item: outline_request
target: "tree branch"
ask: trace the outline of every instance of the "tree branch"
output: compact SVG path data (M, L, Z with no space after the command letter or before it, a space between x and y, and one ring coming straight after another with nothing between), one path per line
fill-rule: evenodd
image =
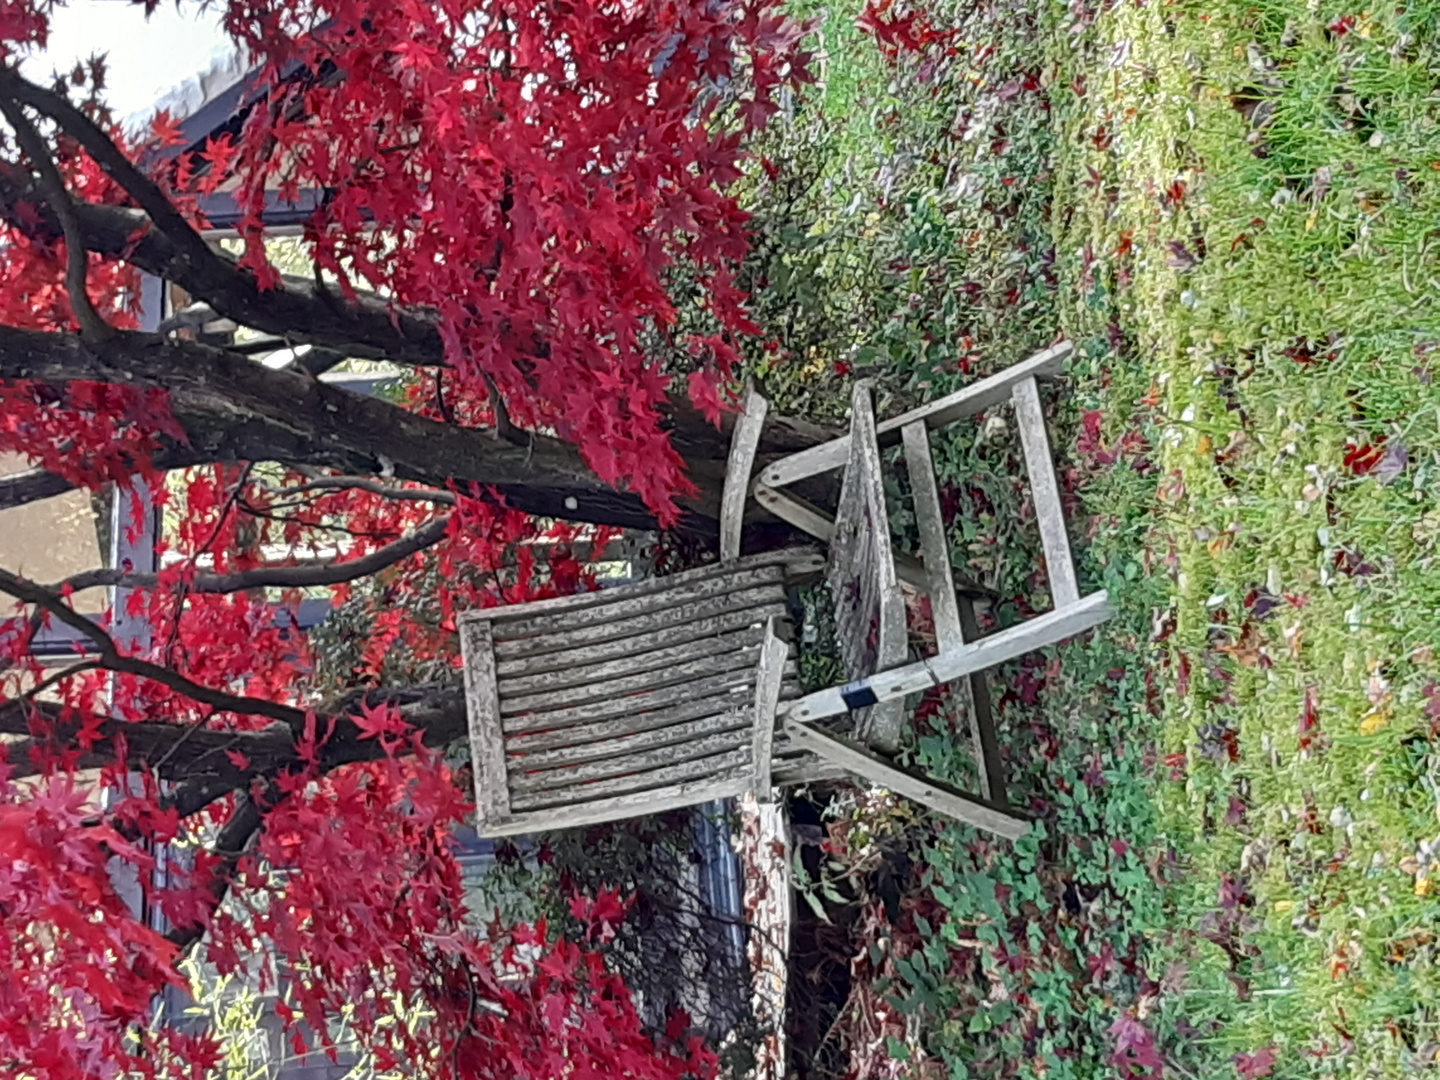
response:
M33 749L46 756L83 751L81 767L97 767L115 760L115 738L123 736L130 762L153 769L158 777L171 783L201 783L227 791L245 785L253 775L270 775L298 761L293 735L287 725L275 723L260 731L236 732L200 727L187 737L188 725L151 721L127 721L99 715L87 715L51 701L10 701L0 705L0 733L25 737L8 745L13 776L29 776L41 771L28 756ZM250 761L247 769L237 767L224 752L237 751ZM83 731L92 744L87 751L78 742Z
M236 804L231 816L218 832L211 846L212 852L220 856L219 864L214 867L208 888L213 902L212 913L223 902L232 884L237 866L261 827L266 809L241 790L236 796ZM204 936L206 929L204 923L174 927L166 936L182 952L190 948Z
M25 115L20 104L0 96L0 110L14 131L19 144L40 177L47 201L60 222L66 245L66 285L72 310L84 336L92 341L104 341L115 331L95 309L88 292L88 251L75 217L73 201L57 166L38 131ZM0 68L0 74L9 69Z
M304 729L306 714L303 710L258 698L230 694L201 685L173 670L121 653L113 638L97 623L75 611L53 592L0 568L0 590L22 602L42 608L95 643L99 666L117 673L135 675L161 684L195 701L228 712L265 716L284 723L297 733Z
M352 489L361 490L389 499L400 501L417 501L443 505L456 505L456 496L447 491L432 489L421 490L388 485L368 477L350 476L328 476L316 474L308 476L306 484L284 487L264 486L270 493L288 496L326 490L330 491ZM309 474L309 470L302 469L302 474Z
M0 65L0 95L29 106L51 119L83 148L109 176L127 192L145 212L153 224L164 233L182 255L199 269L218 260L216 252L187 221L157 184L136 167L97 124L61 95L31 83L11 68Z
M198 342L168 341L149 334L119 332L114 341L90 345L73 336L0 326L0 378L35 379L60 384L77 379L160 387L168 392L171 412L185 432L192 461L272 461L331 469L346 474L390 475L443 488L456 481L495 486L511 506L539 516L639 528L654 528L654 517L637 496L607 486L587 467L576 446L541 435L522 448L497 439L487 430L458 427L422 417L393 404L326 384L297 371L274 370ZM705 534L718 513L720 478L696 474L703 492L686 507L698 516L681 526Z
M375 574L437 543L445 537L451 517L445 514L399 539L357 559L290 566L265 567L223 574L197 572L188 582L188 592L194 594L234 593L261 588L289 589L338 585ZM112 586L130 589L157 587L161 576L154 573L128 573L108 567L76 574L49 588L59 595L67 588L76 592L93 587Z
M234 731L155 721L129 721L81 713L59 703L43 701L0 703L0 734L24 737L8 744L12 776L31 776L41 771L29 757L31 749L45 756L81 752L81 767L95 767L115 761L115 740L123 735L129 766L154 769L160 779L185 786L185 793L176 792L174 805L183 818L232 790L245 787L255 778L272 778L301 764L293 731L278 721L259 731ZM363 704L373 707L390 702L431 748L441 748L466 735L468 722L462 686L432 685L352 691L316 709L322 729L334 718L334 732L318 752L322 771L385 756L378 739L363 739L349 715ZM226 751L243 755L247 765L240 767ZM79 743L82 730L92 742L87 751Z
M6 509L45 499L74 490L74 485L60 476L43 469L36 468L0 478L0 510Z

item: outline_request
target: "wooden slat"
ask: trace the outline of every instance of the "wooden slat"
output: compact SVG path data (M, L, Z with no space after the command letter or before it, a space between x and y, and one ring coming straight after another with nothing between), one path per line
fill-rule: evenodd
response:
M794 757L775 759L772 769L773 784L779 788L851 779L851 774L841 767L825 761L808 752Z
M504 756L504 744L496 683L493 651L489 623L471 622L460 627L469 738L476 799L476 820L482 823L502 820L510 810Z
M902 434L920 541L937 641L940 651L948 651L964 644L958 604L953 581L949 544L946 535L929 443L929 429L921 420L905 426Z
M603 700L565 708L502 718L502 726L507 736L518 733L547 731L624 716L634 716L643 712L711 696L734 690L747 705L753 692L754 670L751 666L698 679L690 683L660 688L641 695ZM786 663L786 676L795 675L794 661Z
M1010 398L1013 385L1024 379L1053 375L1059 372L1072 350L1071 344L1066 340L990 377L878 425L877 434L881 446L894 445L905 425L921 419L933 430L977 414ZM849 435L788 456L768 466L760 475L761 482L772 487L781 487L844 466L849 456Z
M1040 531L1054 606L1059 608L1077 601L1080 596L1067 533L1066 523L1037 386L1033 377L1017 382L1013 391L1017 423L1021 437L1036 515Z
M772 800L771 758L776 716L782 685L785 664L789 651L787 644L776 636L773 619L765 627L763 645L757 672L752 734L752 760L754 772L753 794L760 803L768 803Z
M722 732L744 729L748 732L754 725L750 707L738 708L733 701L728 703L730 707L724 711L705 715L700 718L638 731L624 727L612 738L562 745L529 753L513 752L513 742L508 744L506 762L513 775L524 771L576 764L613 757L621 757L679 743L689 743Z
M1004 804L1007 798L992 705L986 672L974 671L960 681L967 692L975 760L980 788L993 802ZM965 597L959 604L962 635L966 641L976 641L982 637L972 602Z
M720 557L723 562L730 562L740 557L744 506L749 488L751 475L768 407L767 400L750 388L746 395L742 414L735 425L728 457L721 504L720 527Z
M761 626L772 616L784 620L788 614L788 603L777 599L755 607L747 607L713 616L697 618L649 632L569 649L513 659L500 659L497 663L497 675L502 682L531 675L567 676L572 669L624 657L632 657L745 628Z
M664 788L686 781L729 778L735 769L750 770L750 748L748 744L710 757L700 758L625 776L531 793L515 793L510 804L518 811L588 802L605 797Z
M765 509L776 517L827 544L834 538L835 522L833 517L813 504L789 492L779 490L757 480L753 488L757 502Z
M554 631L563 631L640 618L688 601L745 591L767 585L783 589L785 573L782 565L772 565L735 570L662 591L652 590L641 591L624 586L608 590L606 602L578 609L535 615L518 619L496 617L492 633L498 642L545 635Z
M529 623L549 616L551 621L539 623L542 630L559 624L552 617L613 604L622 599L635 600L659 594L669 595L673 599L685 599L690 596L713 595L717 588L687 592L691 587L716 578L731 578L770 568L778 569L779 573L761 574L757 580L777 580L788 574L811 572L823 564L823 557L812 548L791 548L755 554L729 564L714 563L675 574L652 578L608 589L495 608L482 609L465 613L461 620L480 619L496 622L495 641L508 640L515 636L541 631L526 629ZM717 591L727 591L722 584Z
M743 723L738 727L713 733L700 738L642 751L544 770L519 772L512 768L509 783L512 801L523 795L566 788L604 779L627 777L702 758L709 758L739 749L748 750L751 739L751 724Z
M641 618L624 620L569 630L551 631L542 636L510 641L495 641L495 654L499 663L514 659L546 655L585 646L633 637L640 634L689 625L693 620L742 611L755 612L785 601L784 586L777 581L735 593L718 595L657 610Z
M903 663L907 650L905 607L896 577L869 383L860 382L852 392L850 460L843 480L830 559L829 580L835 603L836 641L851 679L864 677ZM903 701L882 701L857 716L857 724L871 745L890 752L898 745L903 724Z
M642 712L629 712L613 719L546 730L542 729L520 734L506 735L506 755L519 755L545 752L569 748L579 754L585 744L603 742L653 730L741 713L748 716L754 697L747 692L727 691L700 697L687 697L679 705Z
M834 518L813 504L790 493L773 489L757 482L755 488L756 501L770 513L791 525L828 543L834 536ZM893 555L896 576L901 583L918 591L926 591L930 585L923 561L895 551ZM957 591L978 596L993 596L993 591L981 587L974 581L962 576L953 579Z
M764 640L764 621L735 630L645 650L636 650L620 657L593 664L573 664L561 670L516 677L499 676L501 698L512 698L529 693L542 692L548 695L577 686L609 685L613 680L658 669L668 669L693 660L748 648L758 648ZM635 638L621 640L635 642ZM646 635L654 639L658 635Z
M878 674L861 681L879 702L896 700L934 685L947 683L975 671L981 671L1048 645L1054 644L1098 625L1112 615L1106 591L1097 591L1062 609L1056 609L951 652ZM807 722L850 711L843 694L859 683L815 692L788 704L783 715Z
M742 794L750 780L749 766L742 766L723 776L704 779L657 791L647 791L617 796L580 804L515 814L504 820L489 823L479 834L487 838L530 834L547 831L587 826L682 808Z
M760 652L759 641L751 645L637 674L555 691L549 691L509 696L504 685L500 685L500 711L502 716L544 712L591 702L631 696L666 687L687 684L697 679L741 669L751 669L751 677Z
M957 790L932 778L924 777L898 767L846 739L831 735L787 719L786 729L796 741L806 746L819 756L876 784L929 807L947 816L1006 839L1015 840L1026 834L1031 826L1028 820L1004 807L998 807Z

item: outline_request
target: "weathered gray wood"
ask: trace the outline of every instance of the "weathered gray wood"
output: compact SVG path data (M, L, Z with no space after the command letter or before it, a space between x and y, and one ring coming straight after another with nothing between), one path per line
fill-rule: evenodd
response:
M792 494L769 486L757 480L753 487L755 498L761 506L776 517L826 543L832 540L835 529L834 518L810 502Z
M835 605L836 637L841 657L852 680L902 664L907 651L905 606L896 577L869 383L859 382L852 392L850 458L842 484L828 574ZM883 701L857 716L857 723L869 744L890 752L898 746L903 722L903 701Z
M931 808L938 812L1006 839L1015 840L1026 834L1031 826L1028 820L1004 807L998 807L957 790L932 778L923 777L898 767L848 740L819 731L787 718L784 725L791 737L821 757L872 782Z
M1039 526L1054 606L1058 608L1076 602L1080 596L1068 538L1066 522L1037 386L1034 377L1016 382L1013 391L1017 423L1021 438L1037 520Z
M620 657L593 664L573 664L561 670L515 677L499 676L500 695L511 698L530 693L557 695L554 700L559 704L558 692L576 687L609 686L612 680L660 669L671 669L683 663L719 654L760 646L764 639L764 620L728 632L706 636L650 649L638 649ZM636 642L637 638L628 638L621 641ZM661 635L647 635L653 639Z
M538 792L512 794L511 805L516 810L528 810L591 802L604 797L670 787L677 783L723 777L729 778L735 770L750 771L750 747L748 742L743 746L719 754L591 783L556 788Z
M465 613L461 619L485 619L497 622L496 641L506 640L517 634L540 633L566 624L552 616L616 604L622 593L625 600L636 602L639 610L645 611L644 598L663 593L676 600L728 591L739 586L725 585L676 595L678 591L715 578L734 580L736 576L772 568L779 573L759 574L754 581L781 580L788 574L812 572L823 564L823 556L812 548L787 548L748 556L730 564L712 563L694 569L628 584L619 590L605 589L496 608L482 609ZM543 617L553 617L546 621L538 621ZM502 622L505 628L503 632L498 627Z
M915 421L901 430L913 497L922 553L938 647L942 653L964 644L950 558L950 546L946 535L929 443L929 429L923 421Z
M631 710L614 719L547 730L543 715L535 729L505 736L507 754L527 754L564 748L579 748L585 744L618 739L648 731L740 713L747 714L753 703L753 696L747 689L741 691L727 690L700 697L688 697L677 705L645 711ZM789 683L781 691L794 694L798 687Z
M702 677L740 669L753 668L759 657L760 643L756 641L750 645L625 677L619 677L557 691L546 691L510 696L504 683L500 684L500 709L502 716L543 712L599 700L637 695L643 692L686 683Z
M754 773L753 793L759 803L768 803L772 798L771 761L776 716L789 647L776 635L774 619L766 623L764 641L757 672L752 734L752 762Z
M1097 591L1064 608L1056 609L951 652L876 674L863 681L879 702L892 701L988 668L1083 632L1106 620L1112 614L1105 591ZM842 694L850 687L835 687L816 692L785 705L784 716L808 722L850 711Z
M709 617L699 618L653 631L560 651L513 659L502 659L497 662L497 674L502 681L535 675L567 678L573 669L614 659L636 657L664 648L682 646L686 643L752 627L762 627L770 617L785 618L789 606L779 599L756 607L748 607Z
M981 412L1010 398L1013 385L1024 379L1057 375L1072 350L1071 342L1064 341L976 383L877 425L877 436L881 446L894 445L906 424L923 419L932 431ZM768 466L760 475L760 481L771 487L781 487L844 466L849 456L849 435L788 456Z
M587 606L581 609L534 615L521 619L513 619L507 615L497 615L492 618L495 641L510 641L578 628L625 621L662 611L679 603L745 591L767 585L784 590L784 566L772 565L743 569L677 586L671 590L632 594L629 589L610 590L606 602Z
M757 502L774 516L829 544L833 537L835 525L834 518L824 511L805 500L786 492L777 490L757 482L754 488ZM923 561L896 551L893 556L896 575L901 583L918 591L926 591L930 585ZM953 576L956 592L977 596L993 596L993 591L981 587L974 581L963 576Z
M689 743L718 733L743 729L748 734L753 725L750 707L737 708L732 701L728 710L677 723L638 731L622 728L613 738L572 744L566 743L547 749L518 754L514 749L515 739L507 741L507 765L513 775L524 771L551 768L613 757L621 757L679 743Z
M479 824L503 819L509 812L509 800L490 626L485 621L462 624L460 630L469 735L476 800L476 816Z
M720 557L723 562L730 562L740 557L744 507L750 483L750 479L768 407L768 401L752 389L748 389L744 403L743 412L735 424L727 462L725 479L722 493L720 523Z
M980 789L995 803L1004 804L1007 798L992 705L986 673L982 671L975 671L964 677L960 683L967 695L972 731L972 739ZM959 608L962 634L966 641L976 641L982 637L972 602L967 598L961 598Z
M742 794L751 778L748 766L741 766L724 775L677 785L670 789L633 793L570 806L514 814L503 820L488 823L481 835L488 838L529 834L539 832L587 826L697 805L714 800Z
M656 689L641 695L592 702L570 707L502 718L503 729L507 734L551 730L624 716L733 691L748 704L753 693L754 665L698 679L693 682ZM794 661L788 661L785 670L787 677L795 675Z
M785 806L742 798L739 802L743 879L742 910L750 931L746 940L746 953L753 979L752 1012L761 1034L754 1047L754 1069L747 1070L748 1080L786 1080L787 1075L786 1008L789 969L789 941L793 917L792 844Z
M778 582L771 582L753 588L659 608L640 617L552 632L539 636L507 641L496 640L495 651L498 662L554 653L588 645L629 638L643 632L652 632L689 625L693 620L742 611L754 612L785 600L784 586Z
M631 777L701 758L709 758L729 752L749 748L753 731L749 716L742 716L740 725L699 738L641 751L636 751L617 757L607 757L584 763L533 771L521 771L515 766L526 764L512 759L509 783L512 802L524 794L568 788L602 779Z
M852 775L844 769L808 753L787 757L776 757L772 764L772 781L775 787L780 788L850 779Z

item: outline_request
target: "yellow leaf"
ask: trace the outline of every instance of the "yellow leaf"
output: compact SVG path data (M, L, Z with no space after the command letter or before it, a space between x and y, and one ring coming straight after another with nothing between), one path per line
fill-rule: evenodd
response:
M1287 900L1282 900L1274 902L1274 910L1280 914L1288 914L1295 906L1293 901Z
M1217 556L1222 552L1232 547L1234 539L1234 534L1228 531L1225 531L1216 536L1207 546L1209 551L1212 556Z
M1362 735L1372 735L1387 726L1391 716L1392 706L1388 703L1383 707L1372 711L1366 715L1359 725L1359 730Z
M1434 891L1434 883L1431 878L1425 877L1416 879L1414 890L1416 895L1422 897L1427 897Z

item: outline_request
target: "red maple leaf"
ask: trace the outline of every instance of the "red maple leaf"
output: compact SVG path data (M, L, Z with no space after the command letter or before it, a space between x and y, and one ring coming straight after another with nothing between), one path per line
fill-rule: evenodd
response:
M357 712L351 715L351 720L359 730L359 739L378 739L388 747L392 747L406 736L411 730L410 724L405 720L400 711L393 703L385 702L373 706L363 701Z
M1277 1049L1272 1045L1250 1053L1241 1052L1235 1055L1234 1061L1238 1075L1245 1080L1259 1080L1270 1075L1278 1058Z
M151 135L164 147L184 145L187 141L181 125L172 115L168 109L162 109L155 114L150 123Z

